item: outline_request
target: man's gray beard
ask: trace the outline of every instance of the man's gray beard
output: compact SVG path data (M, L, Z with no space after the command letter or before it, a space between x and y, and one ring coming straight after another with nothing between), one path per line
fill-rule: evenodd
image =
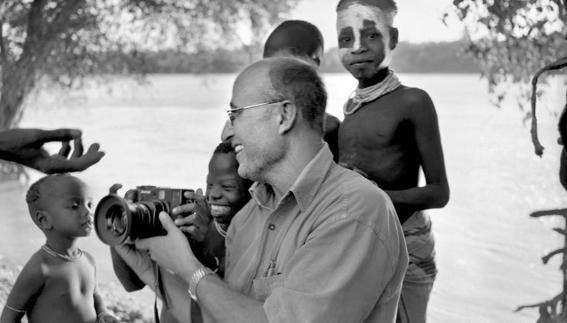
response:
M277 150L271 149L272 154L265 154L261 156L262 160L261 167L255 170L253 174L248 174L248 177L243 176L243 177L253 181L267 184L271 184L270 179L271 176L277 176L277 174L271 174L274 166L284 158L286 150L286 146L283 144ZM275 146L271 148L276 148Z

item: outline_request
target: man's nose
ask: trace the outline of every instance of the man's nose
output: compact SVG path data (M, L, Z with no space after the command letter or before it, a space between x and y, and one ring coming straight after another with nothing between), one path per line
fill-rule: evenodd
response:
M222 131L221 136L221 141L226 142L230 142L234 134L233 128L230 122L231 121L226 121L226 122Z

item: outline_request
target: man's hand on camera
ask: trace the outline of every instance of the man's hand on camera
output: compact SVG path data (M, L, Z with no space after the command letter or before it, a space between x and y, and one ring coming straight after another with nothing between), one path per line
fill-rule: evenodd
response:
M85 154L83 151L83 146L81 138L81 131L77 129L59 129L53 130L31 129L12 129L0 132L0 159L16 162L43 172L48 174L55 173L81 171L86 169L97 162L104 156L103 152L99 151L99 145L95 143L90 146ZM61 147L58 153L50 155L43 147L43 145L50 142L61 142ZM73 151L71 155L71 141L73 141Z
M163 227L168 233L164 236L158 236L150 238L136 240L136 248L142 250L147 250L151 258L161 266L169 270L175 274L185 274L189 273L189 276L202 266L194 255L187 239L183 233L174 223L167 213L161 211L159 218Z
M175 220L174 222L179 228L182 231L189 234L194 241L199 242L203 242L207 233L209 224L211 220L210 209L201 189L197 189L197 192L186 192L184 196L193 202L179 206L172 210L172 216Z

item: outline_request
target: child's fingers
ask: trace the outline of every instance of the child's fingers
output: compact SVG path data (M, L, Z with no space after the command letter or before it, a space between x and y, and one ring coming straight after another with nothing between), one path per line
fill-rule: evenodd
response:
M179 227L181 231L182 231L190 235L193 240L197 242L201 242L204 241L205 237L205 233L194 225L190 225L192 226L185 226Z
M172 215L174 218L178 218L180 216L186 217L187 216L194 213L195 209L195 204L193 203L189 203L187 204L181 205L177 207L172 210Z
M184 195L187 199L194 200L204 200L205 198L203 191L201 188L199 188L195 191L188 191L184 193Z

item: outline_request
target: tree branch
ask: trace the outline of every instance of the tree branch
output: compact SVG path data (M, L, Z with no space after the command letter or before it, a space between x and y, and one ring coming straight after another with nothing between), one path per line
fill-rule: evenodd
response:
M7 57L6 46L4 36L4 22L6 15L7 10L7 6L5 2L1 2L3 3L0 3L0 66L4 66L6 62Z
M567 208L563 209L554 209L550 210L536 211L530 214L530 217L536 217L549 216L558 215L563 216L567 218Z
M28 17L28 24L26 39L24 47L24 51L26 47L31 45L34 39L33 39L36 35L38 29L41 29L41 11L44 4L45 0L34 0L30 8L30 11Z
M560 293L560 294L556 296L550 300L535 304L519 306L515 311L516 312L520 311L527 308L533 308L537 307L541 308L552 307L556 308L556 307L558 303L561 299L564 293Z
M7 56L5 41L3 32L4 30L4 24L3 20L4 19L0 20L0 66L5 66L6 62L7 64L7 60L8 54Z
M553 251L546 255L547 256L542 257L542 262L545 264L547 264L552 257L559 254L567 252L567 248L560 248Z
M537 85L538 79L543 72L557 70L567 67L567 57L562 57L554 62L545 66L538 71L536 73L532 79L531 83L532 83L531 109L532 113L531 134L532 141L534 148L535 154L541 157L543 153L544 148L539 141L537 131L536 103L537 93Z

